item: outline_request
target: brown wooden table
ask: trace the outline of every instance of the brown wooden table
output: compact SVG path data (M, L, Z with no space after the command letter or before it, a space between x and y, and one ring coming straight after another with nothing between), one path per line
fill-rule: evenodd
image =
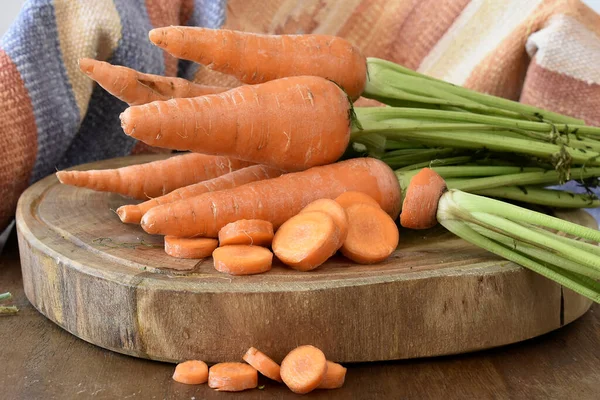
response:
M372 399L455 399L598 399L600 394L600 307L595 304L588 313L575 322L557 331L522 343L477 353L438 358L392 362L349 365L345 387L334 391L316 391L305 396L309 398ZM45 318L30 305L23 292L16 236L13 232L0 259L0 291L11 291L15 297L12 303L21 308L17 316L0 317L0 399L69 399L73 398L112 399L187 399L240 398L276 399L286 397L297 397L283 386L266 381L260 382L266 387L239 394L216 393L205 385L187 386L171 381L174 365L134 358L111 352L87 343L66 332Z

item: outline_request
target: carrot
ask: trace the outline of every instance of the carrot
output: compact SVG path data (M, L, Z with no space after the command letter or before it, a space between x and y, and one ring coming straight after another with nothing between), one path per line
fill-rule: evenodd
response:
M214 266L217 271L234 275L246 275L262 273L271 270L273 254L269 249L257 246L239 245L230 245L216 248L213 253Z
M329 79L337 83L353 98L358 98L363 91L366 83L366 59L357 48L347 41L339 37L313 34L297 35L268 35L220 29L215 30L206 28L176 26L153 29L148 35L152 42L177 58L191 60L223 73L235 76L244 83L255 84L289 76L312 75Z
M437 225L437 220L436 216L439 200L442 195L447 189L446 184L443 178L433 170L428 168L422 168L411 180L404 197L400 221L402 226L411 229L427 229Z
M280 382L282 381L280 374L280 367L277 363L260 351L253 347L250 347L243 357L244 362L245 361L257 370L263 375L273 380Z
M349 191L343 193L334 200L339 204L345 209L354 204L359 203L365 203L374 205L379 207L379 203L370 196L362 192L353 191Z
M125 133L152 146L171 149L195 151L199 153L225 155L289 171L303 170L313 166L333 163L341 157L349 143L351 106L345 93L334 83L322 78L310 76L300 76L272 81L259 85L238 87L223 93L192 98L171 100L130 107L121 114L121 124Z
M130 105L140 105L159 100L167 100L173 98L187 98L223 92L230 89L226 87L210 86L199 85L182 78L168 77L142 73L126 67L112 65L106 62L82 57L79 61L80 70L87 75L114 96Z
M165 236L164 240L165 248L165 252L169 255L173 257L191 259L198 259L210 256L214 250L218 247L218 242L216 239L206 238L182 238L171 236Z
M254 165L237 170L206 181L182 187L162 196L151 199L136 205L125 205L118 208L117 212L122 222L129 223L140 223L143 215L149 210L154 207L193 197L204 193L211 192L237 187L252 182L276 177L280 176L283 172L277 169L267 167L263 165Z
M345 377L347 369L341 365L337 363L332 362L328 360L327 363L327 371L325 376L323 380L316 389L336 389L342 387L345 381Z
M328 199L323 199L315 200L301 210L301 213L312 211L321 211L327 214L332 218L340 233L339 238L341 246L347 235L348 229L348 223L345 210L334 200Z
M258 381L258 375L256 369L249 365L244 363L234 362L217 363L209 369L208 380L208 386L219 391L241 391L257 387Z
M249 165L247 162L220 156L211 156L202 154L190 153L167 158L168 159L114 169L78 171L60 171L55 174L61 183L101 191L117 193L138 199L145 199L152 197L161 196L175 189L205 180L214 178Z
M218 235L220 246L233 245L245 245L268 246L271 244L274 235L272 222L253 219L251 220L240 220L227 224L219 231Z
M335 198L345 191L354 190L365 192L378 201L382 208L394 218L398 216L400 204L400 186L393 171L384 162L371 158L357 158L325 166L316 167L306 171L286 174L277 178L255 182L235 188L212 193L206 193L196 197L152 208L142 217L141 226L147 233L189 237L193 236L216 237L220 229L227 224L242 219L259 219L271 222L275 230L311 202L321 198Z
M190 360L178 364L175 369L175 371L172 378L177 382L185 384L201 384L206 382L208 378L209 373L207 364L202 361L196 360Z
M310 211L301 213L289 219L276 232L272 246L274 254L285 264L299 271L308 271L316 268L329 259L340 247L342 243L340 239L341 234L333 219L326 213L318 211Z
M282 362L280 371L282 380L293 392L301 394L307 393L318 387L326 375L327 369L327 364L325 356L321 350L311 345L304 345L296 348L288 353Z
M399 239L399 234L398 229L393 219L380 208L366 203L357 203L347 208L346 211L348 218L348 235L341 249L342 254L348 258L358 263L365 264L377 263L386 259L396 249Z

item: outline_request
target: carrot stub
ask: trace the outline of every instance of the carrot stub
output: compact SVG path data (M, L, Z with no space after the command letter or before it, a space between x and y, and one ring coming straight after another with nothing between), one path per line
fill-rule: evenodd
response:
M300 346L288 353L282 362L280 371L282 380L293 392L301 394L307 393L318 387L325 377L327 370L327 361L322 351L314 346L308 345Z
M207 364L202 361L198 360L191 360L180 363L176 367L172 379L180 383L187 384L202 384L207 382L209 372Z
M327 363L327 371L325 376L322 381L316 389L336 389L342 387L345 381L345 377L347 369L341 365L337 363L332 362L328 360Z
M394 220L379 207L364 203L357 203L347 208L346 211L348 218L348 235L341 249L342 254L348 258L358 263L365 264L376 263L385 260L397 247L399 240L399 232Z
M348 223L345 210L334 200L327 199L321 199L314 201L302 209L301 213L313 211L321 211L329 215L333 220L340 232L340 236L339 238L340 242L339 246L341 246L347 235L348 229Z
M362 192L353 191L349 191L343 193L334 200L339 204L345 209L354 204L361 203L365 203L370 204L375 206L379 206L379 203L369 195Z
M219 391L241 391L257 387L258 379L257 370L248 364L236 362L227 362L213 365L209 370L208 377L208 386Z
M273 380L280 382L282 381L280 373L280 367L277 363L260 351L253 347L250 347L243 357L244 362L245 361L257 370L263 375Z
M447 189L446 184L443 178L433 170L428 168L424 168L412 178L404 196L400 220L401 226L412 229L427 229L437 225L437 220L436 216L439 200L442 195Z
M216 248L213 253L214 266L217 271L234 275L246 275L262 273L271 270L273 254L270 250L263 247L244 245L230 245Z
M171 236L167 236L164 238L165 248L165 252L169 255L173 257L189 259L198 259L207 257L211 255L218 245L218 241L216 239L206 238L180 238Z
M272 223L268 221L253 219L251 220L240 220L227 224L220 230L218 235L220 246L233 245L245 245L268 246L271 244L274 235Z

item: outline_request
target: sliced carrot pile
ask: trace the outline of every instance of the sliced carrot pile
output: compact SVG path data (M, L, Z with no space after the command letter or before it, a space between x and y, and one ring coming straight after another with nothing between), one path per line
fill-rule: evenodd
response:
M304 271L312 270L322 264L338 250L340 242L340 232L333 219L328 214L318 211L310 211L298 214L287 221L279 228L274 237L272 247L275 254L283 263L297 270Z
M181 363L176 366L175 371L173 375L173 380L185 384L201 384L207 382L208 377L209 373L207 364L202 361L198 360L190 360Z
M257 370L263 375L273 380L280 382L282 381L280 373L280 367L277 363L260 351L253 347L250 347L243 357L244 362L245 361Z
M204 258L210 256L217 247L219 242L215 239L207 238L180 238L172 236L165 236L164 240L165 246L165 252L169 255L173 257L191 259L195 259Z
M321 211L329 215L334 221L334 222L340 231L340 243L340 248L347 235L348 229L348 223L346 213L342 206L334 200L324 198L314 201L303 208L301 212L317 211Z
M385 260L397 247L399 240L399 234L398 229L393 219L379 207L364 203L357 203L347 208L346 211L348 218L348 235L344 243L341 248L341 252L348 258L358 263L365 264L376 263Z
M332 362L328 360L327 363L327 371L325 376L322 381L317 388L320 389L336 389L342 387L345 381L345 377L347 369L341 365L337 363Z
M411 229L427 229L437 225L437 213L438 203L440 198L447 188L444 179L432 169L424 168L411 179L411 180L404 197L400 221L402 226Z
M220 246L233 245L245 245L268 246L270 245L274 237L273 226L271 222L267 221L254 219L248 220L243 219L228 224L221 228L218 234Z
M227 273L231 275L246 275L262 273L271 270L273 254L270 250L262 247L245 245L231 245L222 247L216 248L212 254L214 262L214 268L220 272Z
M314 346L308 345L300 346L293 350L286 356L282 362L280 371L282 380L293 392L301 394L307 393L317 388L321 383L326 375L327 369L327 361L322 351Z
M347 191L338 196L335 200L340 205L345 209L354 204L359 203L365 203L380 207L380 204L374 199L370 196L362 192L352 191Z
M257 387L258 381L258 377L257 370L248 364L236 362L227 362L213 365L210 369L208 375L208 386L219 391L241 391Z

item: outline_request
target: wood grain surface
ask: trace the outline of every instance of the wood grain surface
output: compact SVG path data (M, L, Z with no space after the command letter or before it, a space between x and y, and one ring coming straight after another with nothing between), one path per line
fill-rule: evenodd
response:
M402 231L400 248L385 262L370 266L356 265L341 257L334 258L313 272L303 274L276 263L270 273L253 276L233 277L216 272L210 258L202 260L179 260L167 256L162 249L162 238L146 235L138 226L122 224L112 210L129 201L121 196L61 185L53 175L30 187L21 198L17 212L17 223L25 292L31 303L50 319L76 336L105 348L140 357L169 361L199 358L212 362L235 358L251 346L258 346L278 360L294 346L310 343L324 349L330 359L347 362L401 359L468 352L521 341L553 330L577 318L589 308L591 302L573 294L564 295L559 285L466 243L440 228L424 232ZM162 156L145 156L111 160L87 165L80 168L107 168L151 160ZM571 217L586 215L576 211Z

